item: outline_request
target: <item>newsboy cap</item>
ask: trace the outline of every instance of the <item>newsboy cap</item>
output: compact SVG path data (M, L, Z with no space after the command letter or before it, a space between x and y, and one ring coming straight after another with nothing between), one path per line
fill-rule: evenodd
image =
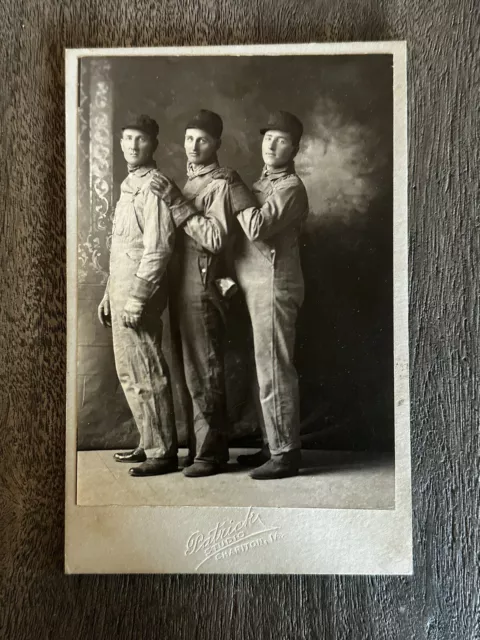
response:
M290 134L294 142L298 144L303 133L303 126L300 120L294 115L286 111L278 111L270 114L266 126L259 130L262 135L270 130L277 130L286 132Z
M219 115L209 110L202 109L189 120L184 129L200 129L208 133L213 137L217 139L221 137L223 129L223 121Z
M128 119L128 124L122 126L122 132L126 129L132 129L141 131L149 136L153 139L157 138L159 131L159 127L156 121L151 118L148 115L142 114L133 116Z

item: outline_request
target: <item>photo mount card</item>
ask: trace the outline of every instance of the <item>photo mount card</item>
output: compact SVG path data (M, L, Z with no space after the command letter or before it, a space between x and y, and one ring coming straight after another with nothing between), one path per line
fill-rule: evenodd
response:
M412 574L408 332L407 103L405 42L99 49L66 50L67 273L67 364L65 573ZM146 371L142 336L145 306L138 322L134 301L149 295L146 257L169 250L168 267L186 261L183 239L196 225L182 222L175 231L175 241L166 241L177 201L198 181L205 180L202 204L196 191L187 201L198 209L194 216L214 218L215 230L224 219L228 234L240 236L259 261L251 273L266 273L273 288L256 283L263 306L270 302L268 321L250 304L252 275L242 280L237 243L222 250L238 268L213 284L239 289L231 299L220 300L222 366L227 404L221 430L229 448L229 462L205 477L189 477L180 467L165 474L141 459L172 460L177 453L207 459L203 404L213 383L189 367L186 345L202 340L198 328L208 326L210 296L195 331L187 335L193 307L177 304L181 287L166 285L168 300L160 310L154 332L163 331L158 355L166 370L153 372L154 381L164 375L172 389L174 410L169 423L141 375L129 389L122 359L131 336L137 360L125 358L129 369ZM266 361L259 346L281 343L287 331L273 311L284 303L284 290L295 303L295 355L288 364L298 387L298 417L293 436L286 424L294 393L283 381L285 362L276 356ZM237 460L262 448L262 433L275 461L295 466L298 436L302 447L301 461L288 478L256 479ZM305 191L309 206L298 237L283 219L279 196L298 186L288 206ZM144 167L164 176L162 197L147 187ZM213 180L204 176L211 162L196 162L209 144L216 145ZM233 191L240 183L256 200L235 210ZM215 258L203 249L197 255L199 284ZM286 172L268 163L269 156L281 157L285 149L294 149ZM126 293L118 313L121 330L109 326L115 317L115 294L124 284ZM143 144L154 138L153 157L142 160ZM154 468L142 478L129 470ZM262 230L274 222L277 230L268 235ZM112 311L103 305L110 288ZM265 323L275 317L270 339ZM298 248L299 261L293 265L291 257ZM141 420L158 409L158 418ZM152 224L153 205L160 224ZM127 457L140 446L138 459ZM127 453L126 465L115 453ZM194 395L195 384L206 392ZM261 254L266 246L274 257Z

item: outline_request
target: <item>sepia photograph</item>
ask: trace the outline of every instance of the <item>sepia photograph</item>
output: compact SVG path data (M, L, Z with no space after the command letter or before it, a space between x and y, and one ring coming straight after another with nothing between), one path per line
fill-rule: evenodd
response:
M68 342L66 572L410 573L411 539L408 385L405 43L382 43L335 45L215 47L160 49L67 50ZM144 551L154 538L159 543L152 555Z

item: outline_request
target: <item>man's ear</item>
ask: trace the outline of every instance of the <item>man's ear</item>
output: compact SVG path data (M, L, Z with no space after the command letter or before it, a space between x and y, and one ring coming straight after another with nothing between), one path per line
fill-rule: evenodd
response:
M220 137L218 140L217 138L217 143L216 148L217 152L219 150L222 144L222 141Z
M158 139L154 139L152 145L152 155L154 154L158 147Z
M120 138L120 145L123 152L124 150L124 145L123 134Z

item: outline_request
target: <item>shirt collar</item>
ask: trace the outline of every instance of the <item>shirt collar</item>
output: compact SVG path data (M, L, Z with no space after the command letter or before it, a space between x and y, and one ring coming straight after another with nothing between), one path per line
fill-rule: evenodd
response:
M137 166L127 165L128 169L129 175L132 175L136 177L143 177L156 168L156 162L152 160L152 161L145 165Z
M270 168L265 165L262 171L261 177L271 179L269 180L274 181L291 174L295 173L295 166L293 160L286 165L282 166L283 167Z
M219 164L216 158L213 162L207 165L187 163L187 176L190 178L208 174L218 168L219 168Z

